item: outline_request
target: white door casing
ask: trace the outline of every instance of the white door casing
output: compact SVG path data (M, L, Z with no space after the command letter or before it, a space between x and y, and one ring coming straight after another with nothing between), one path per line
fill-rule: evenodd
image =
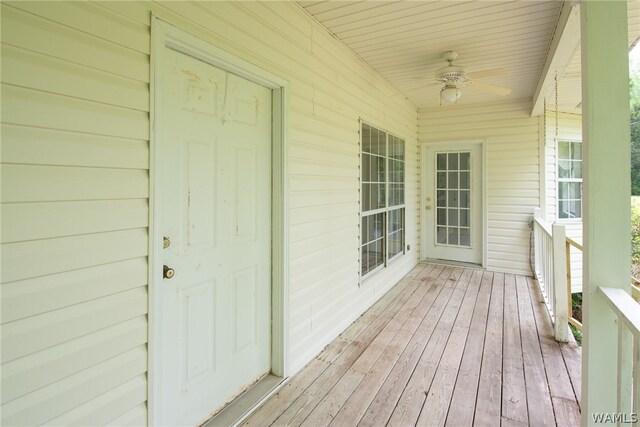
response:
M437 259L470 263L483 265L484 247L483 166L483 147L481 142L453 142L449 143L430 143L422 145L422 215L422 259Z
M272 147L276 168L282 164L283 89L272 90L215 66L189 47L209 47L195 38L192 46L182 43L188 34L157 20L156 31L161 26L183 39L172 46L168 37L155 45L155 126L153 174L153 234L151 254L150 363L150 420L153 424L192 425L202 421L269 370L283 376L285 358L283 324L285 304L279 301L285 293L280 280L272 298L272 237L274 252L273 278L283 279L277 271L287 271L274 262L281 259L284 236L272 236L271 227L283 230L283 206L276 207L272 224L272 177L274 181L274 194L284 205L283 188L276 185L285 174L280 169L272 176ZM164 264L176 271L173 279L162 278ZM163 248L163 237L169 238L168 248ZM271 305L277 308L272 320ZM276 339L272 348L272 327Z

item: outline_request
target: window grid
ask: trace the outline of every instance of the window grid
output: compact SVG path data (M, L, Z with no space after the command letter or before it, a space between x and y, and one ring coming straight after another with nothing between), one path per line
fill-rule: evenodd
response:
M404 253L405 242L404 173L404 140L398 138L372 126L362 122L361 130L361 277L365 277L385 266L393 259Z
M558 179L557 200L558 219L578 219L582 218L582 143L577 141L558 141L557 148L557 175Z
M436 244L444 246L465 247L471 247L471 152L436 152L436 165L435 169L436 177Z

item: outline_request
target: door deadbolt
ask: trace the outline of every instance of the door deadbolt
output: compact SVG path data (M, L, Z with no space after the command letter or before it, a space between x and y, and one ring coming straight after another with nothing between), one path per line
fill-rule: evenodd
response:
M168 279L170 279L174 277L175 273L174 269L171 268L166 265L163 265L163 278Z
M426 208L426 210L431 210L432 209L431 205L427 205Z

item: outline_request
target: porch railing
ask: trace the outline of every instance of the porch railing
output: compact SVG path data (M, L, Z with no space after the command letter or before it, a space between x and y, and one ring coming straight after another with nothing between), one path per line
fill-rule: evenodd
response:
M599 287L599 291L603 296L618 319L618 346L617 353L618 357L617 370L617 411L621 414L640 414L640 308L638 302L622 289L618 288ZM629 381L628 373L631 373L631 381Z
M571 271L567 266L566 243L566 234L564 226L555 224L551 225L542 218L540 208L534 209L533 230L534 258L534 273L539 284L548 310L554 325L555 340L564 342L568 341L568 315L571 302L571 292L567 285L567 271Z
M534 273L539 284L554 325L556 341L567 341L568 337L567 323L573 324L578 330L582 330L582 323L573 317L572 295L571 258L571 246L583 252L583 245L566 236L566 231L564 226L560 224L550 224L543 219L539 208L535 208L534 213L533 225L534 253ZM640 280L631 277L631 295L625 293L636 306L640 303Z

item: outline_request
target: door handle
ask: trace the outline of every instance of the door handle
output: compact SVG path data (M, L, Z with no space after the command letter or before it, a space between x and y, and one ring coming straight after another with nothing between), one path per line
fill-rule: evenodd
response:
M174 269L167 266L168 265L163 265L163 278L166 279L170 279L174 277L175 273Z

